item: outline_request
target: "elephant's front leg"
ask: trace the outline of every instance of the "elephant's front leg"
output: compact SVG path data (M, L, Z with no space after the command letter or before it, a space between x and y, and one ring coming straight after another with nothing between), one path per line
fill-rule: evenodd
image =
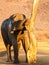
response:
M7 46L7 62L11 62L12 61L11 52L11 45L9 43Z
M12 46L13 44L14 54L14 63L18 63L18 46L17 41L14 34L10 34L9 32L8 36L9 34L9 39L10 39Z
M22 44L26 54L26 62L28 62L27 54L29 47L29 43L30 45L29 40L28 31L24 31L24 35L22 36L24 36L23 40L24 40Z
M14 53L14 64L15 64L19 63L18 56L18 44L17 43L13 45Z

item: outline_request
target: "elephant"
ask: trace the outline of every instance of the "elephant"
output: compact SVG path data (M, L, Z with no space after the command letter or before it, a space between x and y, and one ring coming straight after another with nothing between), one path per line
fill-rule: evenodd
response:
M19 14L19 13L17 13L10 16L10 17L4 20L3 23L1 24L1 34L2 34L2 36L5 46L7 50L7 57L8 58L7 61L11 62L12 61L12 57L11 57L11 46L13 46L13 49L14 49L14 63L19 63L19 60L18 60L18 42L17 42L17 34L19 36L19 32L22 31L22 35L24 30L25 30L23 22L24 23L25 20L26 20L26 16L24 14ZM23 28L24 28L24 30L22 31ZM22 24L23 24L23 25ZM23 43L22 44L23 44Z

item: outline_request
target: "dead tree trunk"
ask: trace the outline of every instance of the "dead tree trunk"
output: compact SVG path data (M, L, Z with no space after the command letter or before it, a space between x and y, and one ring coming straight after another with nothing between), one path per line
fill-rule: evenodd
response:
M28 51L27 54L28 59L28 63L36 62L36 56L37 48L36 44L37 44L36 40L33 29L36 17L38 7L39 1L40 0L34 0L33 6L32 15L30 21L29 21L27 26L26 24L26 27L28 31L29 35L29 39L30 43L29 46L30 46Z

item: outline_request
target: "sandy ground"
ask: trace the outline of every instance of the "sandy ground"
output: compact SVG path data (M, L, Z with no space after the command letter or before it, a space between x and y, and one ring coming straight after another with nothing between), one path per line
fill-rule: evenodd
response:
M31 64L34 65L49 65L49 44L46 42L42 42L38 42L38 47L37 54L37 60L36 64ZM6 52L0 52L0 64L3 65L1 64L5 65L9 65L7 64L14 65L13 62L8 63L10 62L6 62L7 58ZM24 50L21 50L20 48L19 53L19 60L21 62L17 65L30 65L27 63L25 63L26 58L25 55ZM12 60L13 58L13 51L12 53ZM39 43L41 44L40 46ZM43 45L44 44L46 45ZM47 47L47 45L48 45L48 46Z
M40 1L39 5L36 19L35 23L35 27L34 28L35 34L37 41L37 49L38 47L37 52L37 63L32 65L49 65L49 0L40 0ZM3 22L3 20L7 18L11 15L15 13L22 13L26 15L28 19L29 18L31 17L32 6L33 0L0 0L0 27L2 22ZM7 57L6 56L6 52L3 52L7 50L6 49L3 42L1 35L1 32L0 34L0 65L4 65L4 64L6 65L10 64L8 65L13 65L11 63L7 63L6 61ZM26 63L25 62L25 55L23 50L20 50L20 59L22 60L19 60L24 62L22 63L19 64L21 65L29 65ZM23 59L24 57L24 60L21 59ZM12 51L12 53L13 53L13 52Z

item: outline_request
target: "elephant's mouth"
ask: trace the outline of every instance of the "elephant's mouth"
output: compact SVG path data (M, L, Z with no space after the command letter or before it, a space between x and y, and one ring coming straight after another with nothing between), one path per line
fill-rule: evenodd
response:
M12 34L15 32L13 31L9 32Z

